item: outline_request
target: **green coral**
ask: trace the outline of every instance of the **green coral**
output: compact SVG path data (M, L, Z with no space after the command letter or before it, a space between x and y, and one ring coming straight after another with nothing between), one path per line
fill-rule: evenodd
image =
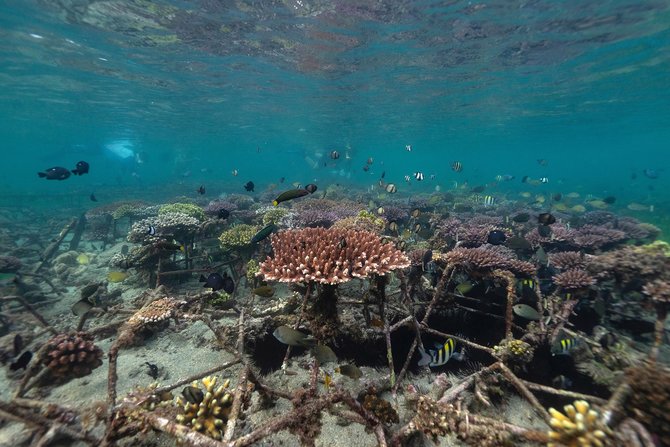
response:
M646 244L641 246L635 247L635 251L636 250L642 253L649 254L662 254L667 257L670 257L670 245L666 242L661 240L657 240L649 244Z
M264 227L270 224L276 224L285 217L289 214L289 210L285 208L280 207L276 207L266 211L263 215L262 222Z
M124 217L128 217L133 216L136 212L136 206L129 204L122 204L112 212L112 216L115 221Z
M243 247L250 244L251 238L259 231L259 227L253 225L243 224L238 224L223 232L219 237L221 248L225 251L236 249Z
M202 208L196 205L187 203L174 203L163 205L159 210L159 215L163 215L169 213L181 213L187 215L201 221L207 220L205 214Z
M256 278L256 274L260 271L259 263L254 259L250 259L252 260L249 260L246 266L246 275L247 281L249 284L253 284Z
M207 304L213 307L227 307L228 302L231 298L231 295L225 292L220 292L213 294L207 298Z

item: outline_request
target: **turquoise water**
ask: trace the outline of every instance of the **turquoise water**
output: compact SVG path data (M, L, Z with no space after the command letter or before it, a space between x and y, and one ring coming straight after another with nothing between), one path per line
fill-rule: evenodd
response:
M519 180L525 175L550 178L542 193L576 191L597 196L615 194L621 207L632 202L655 205L655 214L642 216L661 224L668 209L670 118L670 8L667 2L608 1L604 2L506 1L480 2L266 1L57 1L9 0L0 9L1 56L0 125L4 164L0 193L10 196L38 193L76 196L85 206L89 192L97 191L106 200L150 194L166 184L189 193L203 183L214 192L238 190L250 179L261 189L283 177L290 181L337 182L360 188L375 184L382 170L388 180L402 185L404 176L420 170L436 180L412 184L410 192L450 188L454 180L472 185L491 182L497 174L515 174L516 180L499 186L504 193L528 190ZM60 182L40 180L34 173L52 166L71 168L81 159L91 163L90 175ZM104 148L124 140L134 155L123 161ZM323 165L332 149L350 153L352 160ZM641 172L646 168L660 170L658 179L647 179ZM464 169L459 175L449 168L454 160L462 161ZM368 156L376 160L369 172L362 171ZM540 166L536 159L548 159L547 167Z

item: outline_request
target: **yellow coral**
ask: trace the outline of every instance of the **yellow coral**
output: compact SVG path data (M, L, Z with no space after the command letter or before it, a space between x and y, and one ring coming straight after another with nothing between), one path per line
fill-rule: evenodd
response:
M602 447L608 444L608 439L611 432L607 426L603 423L598 412L590 408L589 403L583 400L579 400L570 405L564 406L565 415L554 408L549 408L549 412L552 417L550 421L551 430L549 430L548 435L551 440L546 447L556 447L560 446L573 447Z
M649 244L646 244L641 246L635 247L636 250L642 253L654 254L658 253L662 253L665 257L670 257L670 245L666 242L661 240L657 240Z
M239 224L223 232L219 237L221 247L224 251L241 248L251 243L251 238L259 231L259 227L246 224Z
M228 391L230 380L226 380L222 385L215 389L217 381L217 377L209 376L202 379L202 385L204 385L204 391L202 399L199 403L194 403L187 401L181 397L177 397L176 401L176 405L180 407L183 413L176 416L177 422L190 426L197 431L202 432L214 439L221 439L226 421L232 405L233 396ZM195 380L190 386L200 389L200 384Z
M167 204L160 207L158 214L163 215L169 213L181 213L194 218L201 222L205 220L206 218L205 214L202 208L196 205L188 203L174 203L172 204Z

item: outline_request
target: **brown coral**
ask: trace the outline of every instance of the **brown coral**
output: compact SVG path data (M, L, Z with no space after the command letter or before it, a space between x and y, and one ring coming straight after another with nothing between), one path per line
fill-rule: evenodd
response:
M485 247L469 248L458 247L447 253L445 257L448 263L454 265L461 265L478 270L491 270L496 269L509 270L516 273L529 276L534 276L536 272L535 266L528 262L515 259L505 253L494 248Z
M379 236L371 232L333 228L305 228L303 229L282 231L272 236L272 243L274 258L267 258L260 266L260 270L257 276L262 276L266 280L273 280L283 282L316 282L324 284L337 284L349 281L353 278L363 278L374 274L383 275L393 270L410 266L408 258L391 244L382 242Z
M581 269L569 269L552 277L554 284L561 287L566 290L573 290L588 287L594 285L596 281L589 273Z
M655 363L647 362L640 366L628 369L626 373L626 381L631 387L630 399L626 407L629 415L643 424L659 438L659 445L670 445L670 369Z
M128 321L128 324L135 326L139 326L154 323L158 323L162 321L167 320L175 315L177 308L185 302L166 297L151 302L137 311L131 317Z
M53 337L47 341L46 353L42 359L42 363L46 365L51 371L54 376L61 378L78 378L90 374L92 370L102 365L102 350L93 344L93 337L83 332L77 332L70 334L60 334Z
M646 295L650 296L655 303L661 303L670 304L670 283L664 280L660 279L655 280L650 282L643 286L643 291Z
M582 253L574 251L568 251L564 252L553 253L549 255L550 265L562 270L575 269L581 269L585 268L586 264L585 258Z
M398 414L390 402L381 398L377 395L377 392L373 387L364 393L363 396L359 396L359 400L361 400L364 408L374 414L379 420L388 425L394 424L399 422L399 418Z

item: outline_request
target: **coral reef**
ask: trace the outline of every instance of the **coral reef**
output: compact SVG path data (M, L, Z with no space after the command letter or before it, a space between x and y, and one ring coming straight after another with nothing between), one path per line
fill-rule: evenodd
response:
M46 342L45 355L41 358L41 362L48 367L54 377L61 379L79 378L90 374L92 370L102 365L102 350L93 343L93 337L83 332L77 332L69 334L58 334Z
M362 404L363 408L369 411L376 416L379 420L388 425L391 425L399 422L399 418L398 414L393 407L391 403L386 400L379 397L376 389L372 388L362 393L362 394L358 399Z
M365 210L361 210L356 216L344 218L335 222L333 226L335 228L358 230L371 232L379 234L384 231L386 224L384 220Z
M559 286L565 290L574 290L589 287L595 284L596 280L587 272L585 270L574 268L575 269L570 269L556 275L552 278L555 285Z
M287 230L272 235L272 246L275 256L261 263L259 275L266 280L285 282L315 282L325 284L339 284L354 278L364 278L373 274L382 275L396 269L409 267L409 259L391 244L384 244L376 234L364 231L338 229L307 228L299 230Z
M534 348L528 343L521 340L513 339L504 339L499 344L494 347L494 354L514 369L523 367L532 360L534 353Z
M483 247L469 248L458 247L446 254L445 258L449 264L456 265L460 265L470 269L479 270L490 271L494 269L501 269L508 270L523 275L534 276L536 272L535 266L528 262L515 259L503 253L488 246Z
M182 412L176 418L177 422L190 426L195 430L201 432L214 439L221 439L226 422L230 413L233 401L233 396L228 390L231 381L227 380L221 385L216 388L217 377L209 376L201 380L204 389L200 389L200 383L194 381L188 390L196 389L200 392L190 392L188 397L177 397L175 402Z
M267 207L257 210L257 215L258 213L262 214L262 222L263 226L268 226L266 225L273 224L278 225L294 213L286 208L280 207Z
M229 201L225 200L214 200L209 202L209 203L203 210L206 215L213 216L218 216L219 212L226 209L229 213L238 209L237 205Z
M551 415L550 425L552 428L548 433L552 442L548 443L548 447L560 446L573 447L603 447L609 445L608 440L611 435L611 431L602 420L599 412L591 409L589 403L579 399L572 404L564 407L565 415L552 407L548 410Z
M625 408L630 416L641 422L649 430L659 438L659 445L670 445L670 369L653 362L645 362L638 366L626 370L626 381L631 390L628 404Z
M226 251L239 249L250 244L252 237L261 229L257 226L244 224L238 224L224 231L218 238L222 250Z
M205 213L202 208L197 205L192 204L188 203L174 203L161 206L157 215L161 216L175 213L184 214L195 219L199 221L204 221L206 217Z
M643 293L647 295L651 298L654 303L659 303L670 304L670 282L663 279L656 279L648 283L643 286Z
M194 217L181 213L175 213L169 212L156 217L151 217L135 222L132 226L127 238L128 242L149 243L154 242L160 239L173 238L179 241L183 241L187 240L197 232L200 226L200 222ZM155 230L155 235L148 234L148 229L153 226Z
M549 254L549 261L550 265L562 270L577 269L581 269L585 268L586 264L586 260L583 254L579 252L575 251L567 251L554 253Z
M169 297L165 297L151 302L146 305L133 314L128 321L128 324L135 326L143 326L149 324L159 323L174 317L178 307L184 304L184 301L180 301Z

